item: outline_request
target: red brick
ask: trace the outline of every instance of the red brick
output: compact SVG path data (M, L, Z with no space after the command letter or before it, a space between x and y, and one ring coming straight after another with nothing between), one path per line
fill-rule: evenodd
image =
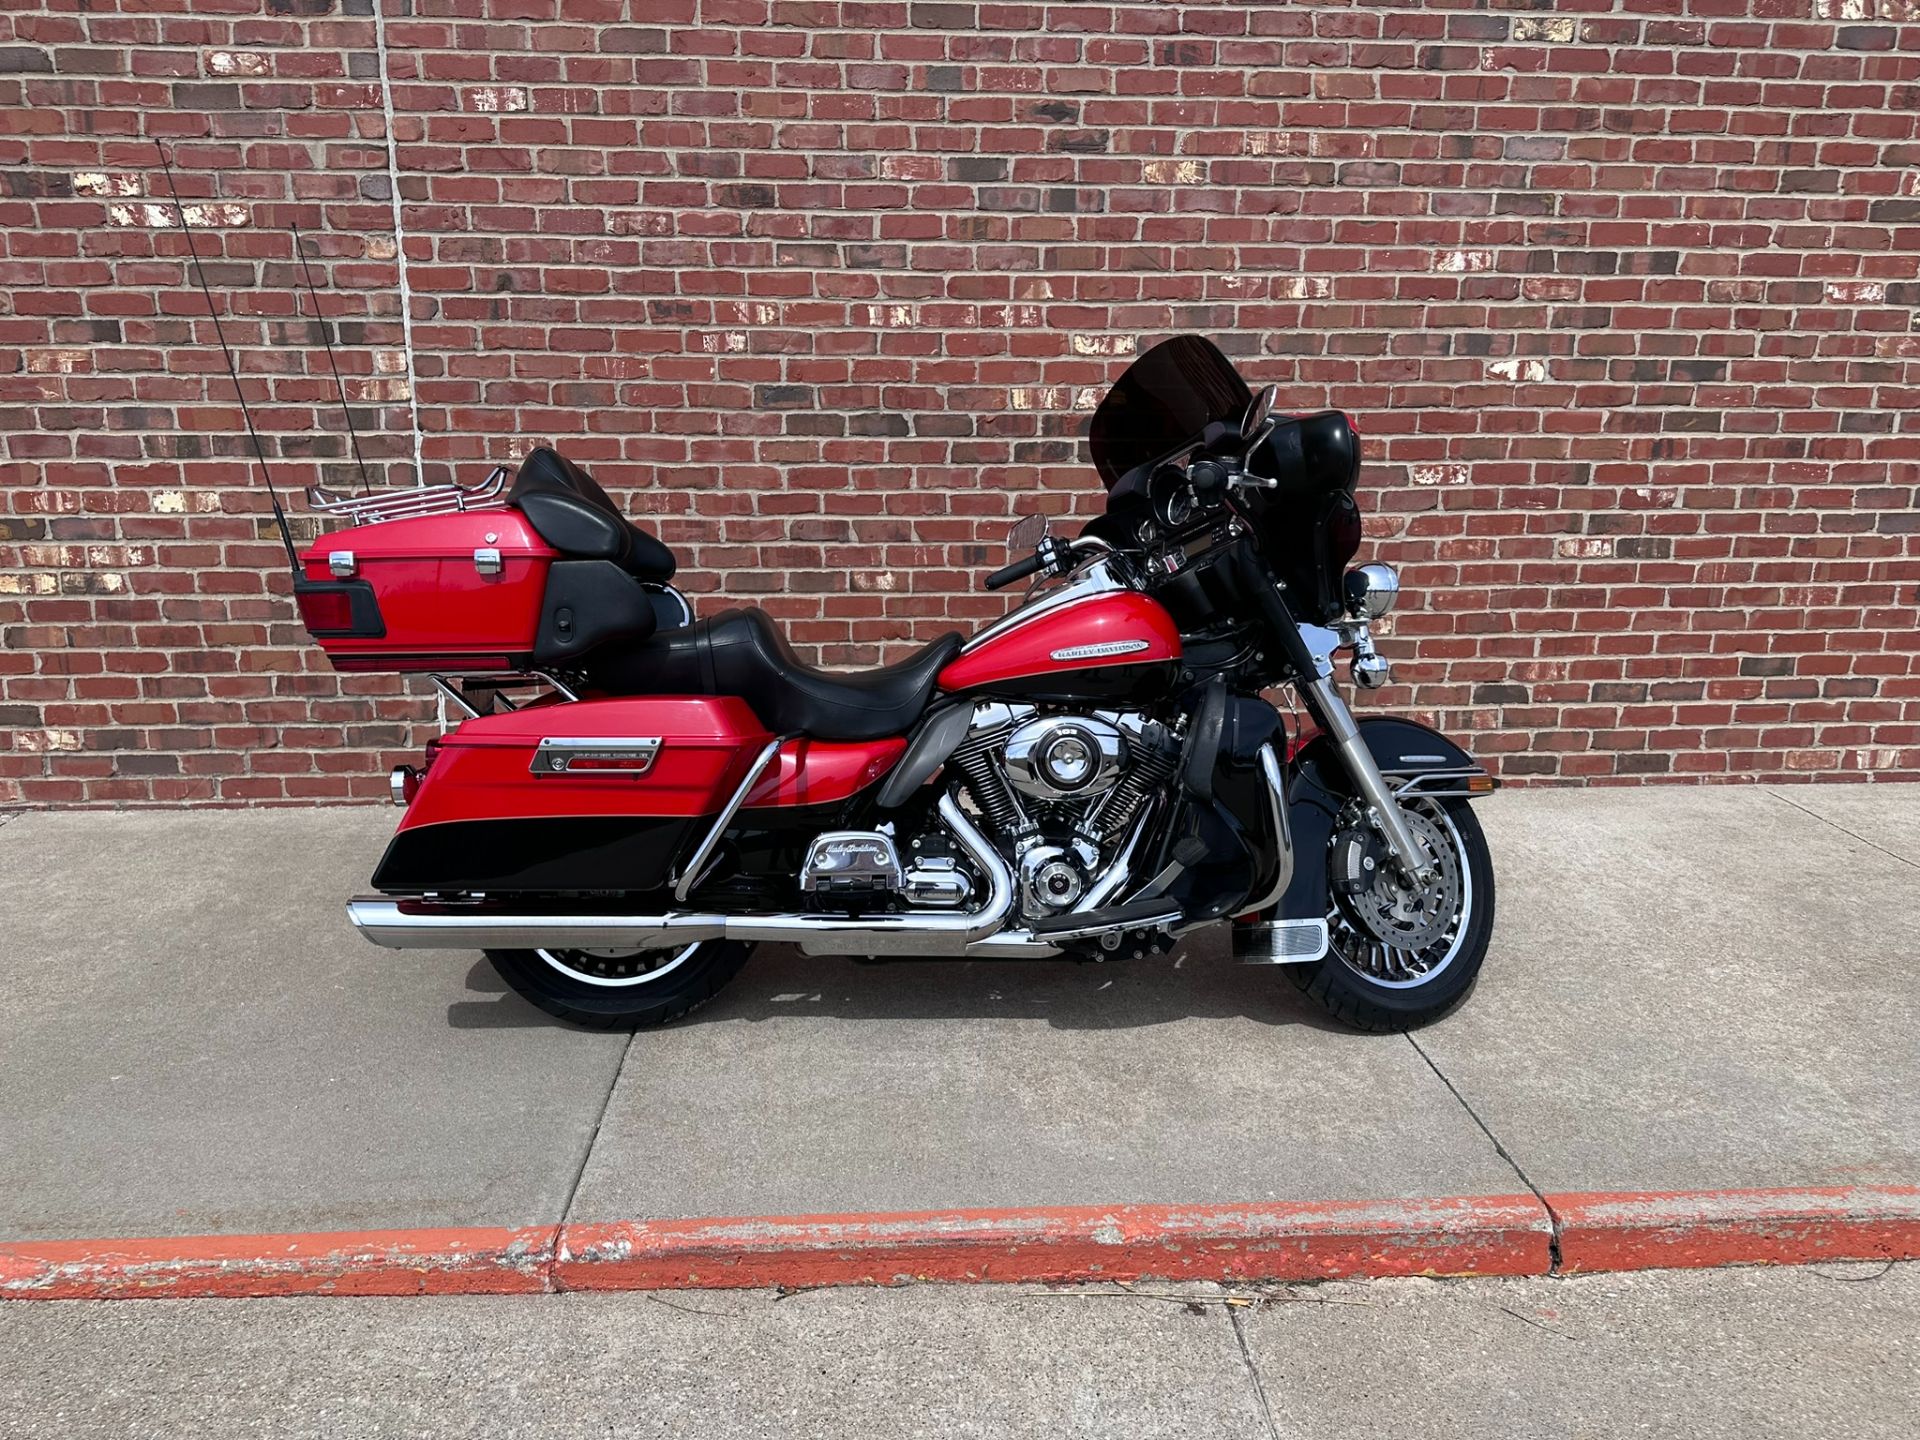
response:
M0 145L0 214L8 232L0 366L19 375L0 447L0 804L279 803L379 798L381 772L430 736L436 706L413 682L333 676L301 635L204 303L188 280L146 134L170 139L183 198L215 209L197 239L284 490L357 479L284 228L301 224L376 483L412 482L416 413L425 479L471 478L541 440L577 455L681 549L692 594L769 604L816 657L862 663L1002 607L975 587L1020 508L1089 515L1099 504L1075 400L1172 330L1211 332L1290 409L1350 408L1365 429L1367 554L1405 568L1408 606L1382 640L1400 682L1375 699L1466 734L1511 779L1557 782L1920 777L1920 500L1910 421L1920 390L1920 175L1913 26L1815 23L1804 0L1714 0L1610 15L1355 8L658 0L632 25L611 4L575 7L555 26L546 0L460 0L451 15L387 20L415 354L405 356L375 19L280 0L163 22L125 1L36 24L26 123Z

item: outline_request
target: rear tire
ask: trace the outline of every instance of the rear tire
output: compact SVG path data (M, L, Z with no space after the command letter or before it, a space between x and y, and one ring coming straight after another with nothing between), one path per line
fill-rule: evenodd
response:
M526 950L486 950L487 958L503 981L525 1000L552 1016L588 1029L630 1030L660 1026L678 1020L707 1002L738 973L754 947L746 942L706 941L672 950L627 953Z
M1378 968L1379 947L1369 950L1370 939L1332 906L1329 911L1330 950L1317 964L1285 966L1291 981L1344 1023L1365 1031L1392 1032L1415 1029L1442 1018L1465 1000L1476 982L1491 939L1495 906L1495 886L1489 844L1470 805L1461 800L1424 802L1422 813L1440 823L1452 841L1468 882L1461 907L1465 912L1454 933L1410 961L1432 966L1425 978L1387 980L1368 973L1369 960Z

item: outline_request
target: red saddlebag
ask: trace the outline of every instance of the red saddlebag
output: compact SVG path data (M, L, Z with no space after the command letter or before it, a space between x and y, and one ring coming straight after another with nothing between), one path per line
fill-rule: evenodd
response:
M640 892L664 886L676 856L698 842L770 738L747 704L734 697L645 697L533 705L512 713L469 719L430 747L428 767L373 881L378 890L392 894L447 892L525 893Z

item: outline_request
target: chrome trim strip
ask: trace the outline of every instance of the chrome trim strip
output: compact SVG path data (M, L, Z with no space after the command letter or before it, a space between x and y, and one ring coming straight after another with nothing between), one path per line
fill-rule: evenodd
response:
M727 827L762 774L792 735L779 735L769 741L750 766L746 774L675 881L672 894L676 902L684 903L693 887L703 875Z
M672 585L664 584L655 585L650 584L641 586L648 594L669 596L676 602L682 612L678 624L680 628L692 624L694 620L694 612L690 602L685 595Z
M562 776L572 774L642 776L652 768L663 745L662 737L583 738L546 737L540 740L529 768L535 776ZM573 769L577 762L590 760L612 762L584 770Z

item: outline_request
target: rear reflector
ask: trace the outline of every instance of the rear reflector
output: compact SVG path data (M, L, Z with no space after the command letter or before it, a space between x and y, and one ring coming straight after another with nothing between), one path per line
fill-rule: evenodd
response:
M328 582L295 580L294 594L304 625L315 638L382 638L386 632L374 590L366 580Z

